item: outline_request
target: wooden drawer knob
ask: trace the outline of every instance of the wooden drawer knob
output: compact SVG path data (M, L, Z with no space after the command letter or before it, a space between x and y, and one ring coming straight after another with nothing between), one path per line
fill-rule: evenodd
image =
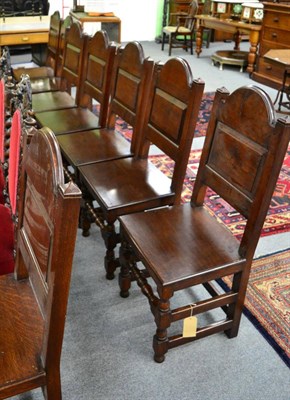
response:
M273 22L279 22L279 18L278 17L274 17L276 18L273 18Z
M29 37L22 37L22 41L27 42L25 41L29 41Z
M277 38L277 33L272 33L272 38Z

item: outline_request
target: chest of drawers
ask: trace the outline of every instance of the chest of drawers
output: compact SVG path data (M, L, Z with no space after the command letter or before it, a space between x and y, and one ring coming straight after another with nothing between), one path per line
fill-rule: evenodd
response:
M264 3L264 15L260 40L257 62L255 70L252 75L253 79L261 83L277 89L281 87L283 77L284 69L282 65L274 65L268 62L263 56L271 49L283 49L285 48L290 50L290 4L276 3L268 3Z

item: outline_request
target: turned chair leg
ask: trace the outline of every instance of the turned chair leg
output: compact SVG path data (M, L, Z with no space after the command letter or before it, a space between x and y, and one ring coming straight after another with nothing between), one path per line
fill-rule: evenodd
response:
M172 46L172 36L170 33L169 37L168 41L169 39L169 54L167 55L171 56Z
M120 248L119 256L120 268L119 278L120 296L126 299L129 295L129 290L131 286L130 262L130 258L132 254L130 250L129 245L125 242L123 242Z
M165 33L162 33L162 42L161 49L163 52L164 48L164 47L166 35Z
M110 280L114 279L116 269L120 266L119 261L119 259L115 257L115 249L117 245L119 242L119 234L116 233L114 223L113 223L106 225L102 230L101 228L101 233L105 243L107 250L106 249L106 254L104 260L104 264L106 272L106 277L109 281Z
M155 322L157 326L156 333L153 338L154 361L161 363L165 360L165 355L169 348L169 342L167 334L167 329L170 325L170 317L171 313L170 308L170 301L166 299L160 300L156 312L155 318Z

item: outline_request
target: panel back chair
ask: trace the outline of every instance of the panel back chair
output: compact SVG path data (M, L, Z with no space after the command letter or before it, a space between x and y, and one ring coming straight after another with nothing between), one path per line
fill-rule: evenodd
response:
M35 112L35 118L40 126L49 126L56 135L99 128L105 126L107 119L108 107L112 74L116 53L116 47L114 43L110 43L106 32L102 31L98 31L93 37L89 38L83 57L84 61L81 77L76 96L76 101L79 106L72 109L59 109L43 112ZM101 104L99 117L91 111L93 100Z
M164 50L164 45L167 37L168 37L169 49L169 56L171 56L172 48L182 48L186 50L190 49L191 54L193 54L193 45L195 30L196 21L195 16L198 10L198 0L194 0L189 4L188 14L180 13L171 13L170 18L169 25L162 28L162 42L161 49ZM179 39L183 37L183 40Z
M0 336L1 347L0 364L0 395L2 399L41 387L47 400L61 400L60 361L74 250L81 193L79 189L72 182L64 184L61 155L54 135L47 127L35 132L29 145L24 148L19 207L18 237L16 249L15 273L0 276L1 306L0 321L1 325Z
M75 170L75 178L77 178L77 167L83 165L126 157L130 157L135 153L139 143L138 140L143 129L144 121L144 109L148 100L150 84L152 77L154 66L153 60L145 59L144 51L140 43L136 42L129 42L123 47L119 47L115 58L114 69L112 77L109 81L112 87L110 93L111 100L109 107L107 122L104 128L77 132L69 134L58 135L57 138L63 155L68 164ZM130 143L115 130L117 116L131 126L133 131L132 138ZM83 86L85 88L87 84L89 89L94 90L88 79ZM104 116L105 112L101 110L100 114ZM99 106L104 108L104 102ZM96 79L96 74L91 77ZM97 97L92 92L91 96Z
M61 77L52 79L58 79L61 83L59 90L47 91L39 93L32 93L32 106L35 113L53 110L76 107L76 99L70 95L72 87L78 87L80 83L84 57L88 36L83 33L80 23L73 23L70 28L66 30L65 39L65 44Z
M204 87L204 83L199 79L193 80L190 68L187 62L180 58L169 59L162 67L157 64L150 85L150 93L145 110L145 123L138 150L134 156L100 163L85 165L78 168L82 185L83 196L88 208L93 215L95 221L100 227L106 247L105 266L107 279L112 279L119 262L115 255L115 248L119 242L119 236L115 224L118 217L125 214L173 204L179 202L185 173ZM152 165L148 159L149 148L151 144L155 145L172 159L175 163L172 179L166 176L157 168ZM96 201L98 205L97 210L92 207L92 200Z
M52 77L56 75L57 63L59 45L60 31L61 23L61 19L59 11L55 11L50 17L50 21L49 36L47 46L47 53L45 66L39 67L41 66L28 68L23 67L19 68L13 68L12 71L13 76L16 81L20 81L22 74L29 74L31 80L36 79L34 78Z
M120 218L122 243L120 253L121 268L120 279L121 297L128 297L131 279L136 279L138 284L148 299L156 324L156 332L153 339L154 359L158 362L163 362L167 351L172 348L218 332L224 331L230 339L238 334L243 305L252 262L261 231L290 138L290 119L275 119L274 108L268 95L260 88L250 86L239 88L230 95L225 89L217 90L198 171L192 194L191 202L141 214L126 215ZM204 205L205 194L208 186L247 219L241 241L237 240L232 233L212 215ZM232 283L228 292L222 291L216 281L227 276L232 276ZM169 329L173 323L184 319L184 328L173 332ZM174 302L173 295L180 291L187 291L185 296L176 296L179 300ZM203 294L198 290L197 285L203 285L205 289ZM145 278L146 274L153 279L150 282Z

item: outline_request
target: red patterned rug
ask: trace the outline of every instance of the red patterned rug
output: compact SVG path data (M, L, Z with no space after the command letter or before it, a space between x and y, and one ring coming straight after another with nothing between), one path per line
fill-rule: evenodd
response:
M290 367L290 249L288 251L255 260L252 266L247 291L245 303L244 313L277 352L286 364ZM229 277L223 280L229 285L230 284Z
M290 146L289 146L278 180L274 194L272 198L268 214L262 232L262 236L290 231ZM205 203L210 213L215 216L219 221L227 226L233 233L238 238L242 235L245 224L245 219L239 213L234 210L224 201L212 191L208 190ZM187 202L190 200L192 189L198 168L201 150L193 150L191 152L185 178L182 196L182 201ZM172 176L174 164L170 158L164 155L159 155L155 156L150 156L150 161L168 176Z

